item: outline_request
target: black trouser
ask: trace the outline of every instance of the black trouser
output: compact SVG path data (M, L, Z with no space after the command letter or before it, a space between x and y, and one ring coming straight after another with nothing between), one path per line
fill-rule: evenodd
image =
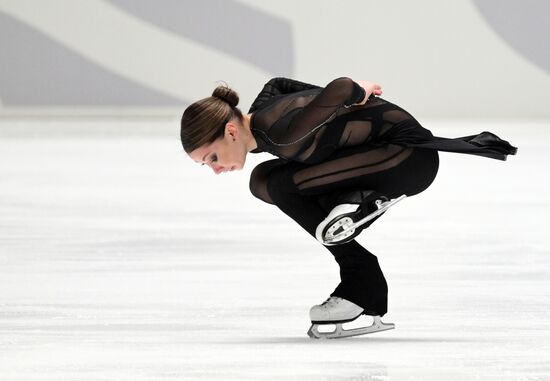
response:
M372 163L364 166L377 169L366 171L361 175L344 178L340 177L337 181L331 181L335 176L323 175L325 180L322 184L317 181L322 175L313 176L316 172L316 166L320 167L324 163L309 165L298 162L287 162L281 159L271 160L261 163L253 170L250 181L250 189L255 196L266 202L273 204L294 220L315 238L315 232L318 225L336 204L334 200L344 191L357 190L375 190L390 198L394 198L404 194L411 196L426 190L435 178L439 165L438 151L433 150L407 148L408 153L400 163L390 163L390 168L381 168L379 157ZM387 311L387 297L388 287L376 256L360 245L355 239L345 244L333 246L324 246L332 253L340 267L341 282L330 296L342 297L364 308L366 314L383 316ZM333 162L342 166L347 155L356 154L363 149L368 155L371 148L353 147L353 151L346 148L339 151ZM373 155L387 152L388 158L397 156L390 150L384 151L381 147ZM307 181L313 181L316 186L302 187L296 184L303 184ZM310 178L304 181L304 174L310 173ZM338 175L347 169L338 168ZM352 169L356 172L357 162ZM401 146L396 149L405 150ZM396 146L391 147L395 152Z

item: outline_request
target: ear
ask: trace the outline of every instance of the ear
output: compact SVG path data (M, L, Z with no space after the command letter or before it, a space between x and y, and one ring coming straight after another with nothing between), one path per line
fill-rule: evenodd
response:
M239 133L238 127L233 123L232 122L228 122L226 125L225 130L226 135L228 135L233 139L237 137Z

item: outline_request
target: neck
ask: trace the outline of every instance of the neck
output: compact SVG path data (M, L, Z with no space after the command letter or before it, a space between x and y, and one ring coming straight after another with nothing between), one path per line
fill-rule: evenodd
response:
M246 148L248 152L249 152L257 148L257 143L252 133L251 132L250 120L252 114L245 114L247 115L243 115L244 120L243 125L245 129L246 133Z

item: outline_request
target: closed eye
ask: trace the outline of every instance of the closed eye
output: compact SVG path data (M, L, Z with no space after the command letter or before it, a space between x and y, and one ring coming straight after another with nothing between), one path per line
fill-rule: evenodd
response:
M217 161L217 157L218 156L215 155L211 156L210 163L212 163L216 161ZM204 165L207 163L203 163L200 165Z

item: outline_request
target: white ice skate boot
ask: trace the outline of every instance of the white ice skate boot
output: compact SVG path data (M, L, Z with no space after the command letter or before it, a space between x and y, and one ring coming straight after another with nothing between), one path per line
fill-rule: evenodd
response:
M366 334L387 330L395 328L395 325L390 323L388 324L384 323L380 320L380 316L373 316L374 321L371 326L346 330L342 327L343 323L350 322L360 317L364 310L363 308L345 299L338 297L330 297L320 305L313 306L310 310L310 317L312 325L306 334L312 338L340 338ZM330 332L319 332L319 325L335 324L336 328Z
M374 191L355 191L346 194L341 198L339 204L334 207L326 218L320 223L316 229L316 239L324 245L327 246L343 244L352 240L361 233L362 230L369 226L392 206L406 197L405 194L397 198L389 200L388 198Z

